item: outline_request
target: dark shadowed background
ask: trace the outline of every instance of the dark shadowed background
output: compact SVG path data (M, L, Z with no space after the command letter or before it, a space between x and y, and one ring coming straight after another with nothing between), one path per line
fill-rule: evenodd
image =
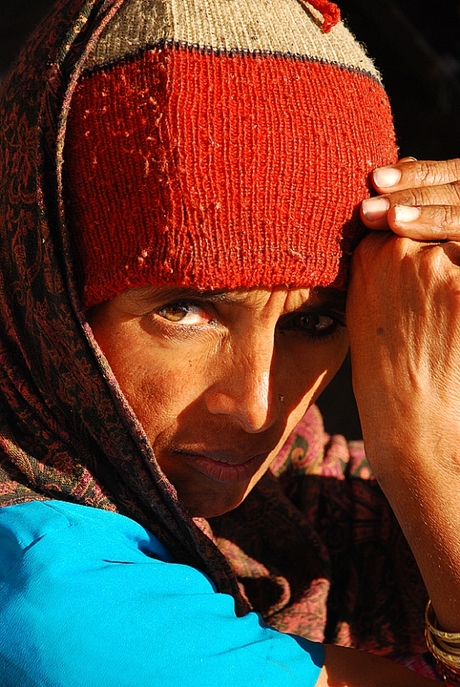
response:
M434 0L430 2L418 0L339 0L343 17L357 38L366 45L381 71L393 106L401 155L412 155L420 159L438 159L460 157L460 0ZM52 5L52 0L0 0L0 79L4 76L26 38ZM350 439L360 438L359 421L351 388L349 361L346 362L335 379L318 401L325 417L327 431L344 433Z

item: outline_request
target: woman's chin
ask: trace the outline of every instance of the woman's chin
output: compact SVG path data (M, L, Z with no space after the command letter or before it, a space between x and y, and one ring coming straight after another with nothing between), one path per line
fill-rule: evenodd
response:
M248 493L249 489L243 489L239 494L225 495L221 494L217 497L212 494L186 494L182 495L178 489L178 496L181 503L185 506L192 517L201 517L206 519L223 515L237 508L242 502Z

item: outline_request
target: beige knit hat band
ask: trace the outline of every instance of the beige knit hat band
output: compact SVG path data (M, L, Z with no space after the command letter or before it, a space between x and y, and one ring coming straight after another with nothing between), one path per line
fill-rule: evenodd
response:
M102 36L87 65L88 69L114 62L147 46L157 45L161 41L168 41L217 50L229 51L233 50L299 56L306 55L310 59L316 59L365 72L378 79L379 75L372 62L342 23L335 26L329 34L325 35L322 30L322 15L310 5L299 0L208 0L131 0L123 5Z

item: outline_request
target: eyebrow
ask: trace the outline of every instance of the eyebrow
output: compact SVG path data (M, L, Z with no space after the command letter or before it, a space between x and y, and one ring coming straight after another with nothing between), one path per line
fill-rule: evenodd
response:
M197 299L204 300L211 303L225 303L231 305L236 305L245 301L246 296L246 292L240 293L235 290L224 289L200 291L192 288L172 286L170 287L160 287L161 293L158 287L145 287L145 294L140 295L145 304L150 305L157 301ZM309 299L302 304L299 309L311 307L321 307L328 308L339 313L345 313L346 301L346 291L340 291L332 287L315 287L311 289Z
M330 287L317 287L312 290L311 294L313 298L318 297L318 305L330 308L339 312L345 313L346 307L347 292Z
M227 289L203 291L196 290L191 288L174 286L168 287L148 287L143 287L139 296L142 301L149 306L159 301L196 299L205 300L209 302L223 302L233 303L238 300L233 291Z
M244 300L244 295L232 290L223 289L221 290L199 291L191 289L184 289L184 292L181 292L180 298L197 298L212 302L224 302L229 304L236 303Z

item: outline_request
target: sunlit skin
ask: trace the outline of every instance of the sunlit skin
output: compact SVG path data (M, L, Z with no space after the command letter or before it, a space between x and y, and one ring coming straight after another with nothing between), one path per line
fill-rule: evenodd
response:
M144 287L128 290L88 311L88 318L97 341L108 360L123 392L142 425L163 471L176 488L180 499L193 516L209 517L219 515L238 506L268 468L291 431L339 367L346 353L348 342L344 321L345 294L332 289L287 288L283 287L203 293L177 287Z

